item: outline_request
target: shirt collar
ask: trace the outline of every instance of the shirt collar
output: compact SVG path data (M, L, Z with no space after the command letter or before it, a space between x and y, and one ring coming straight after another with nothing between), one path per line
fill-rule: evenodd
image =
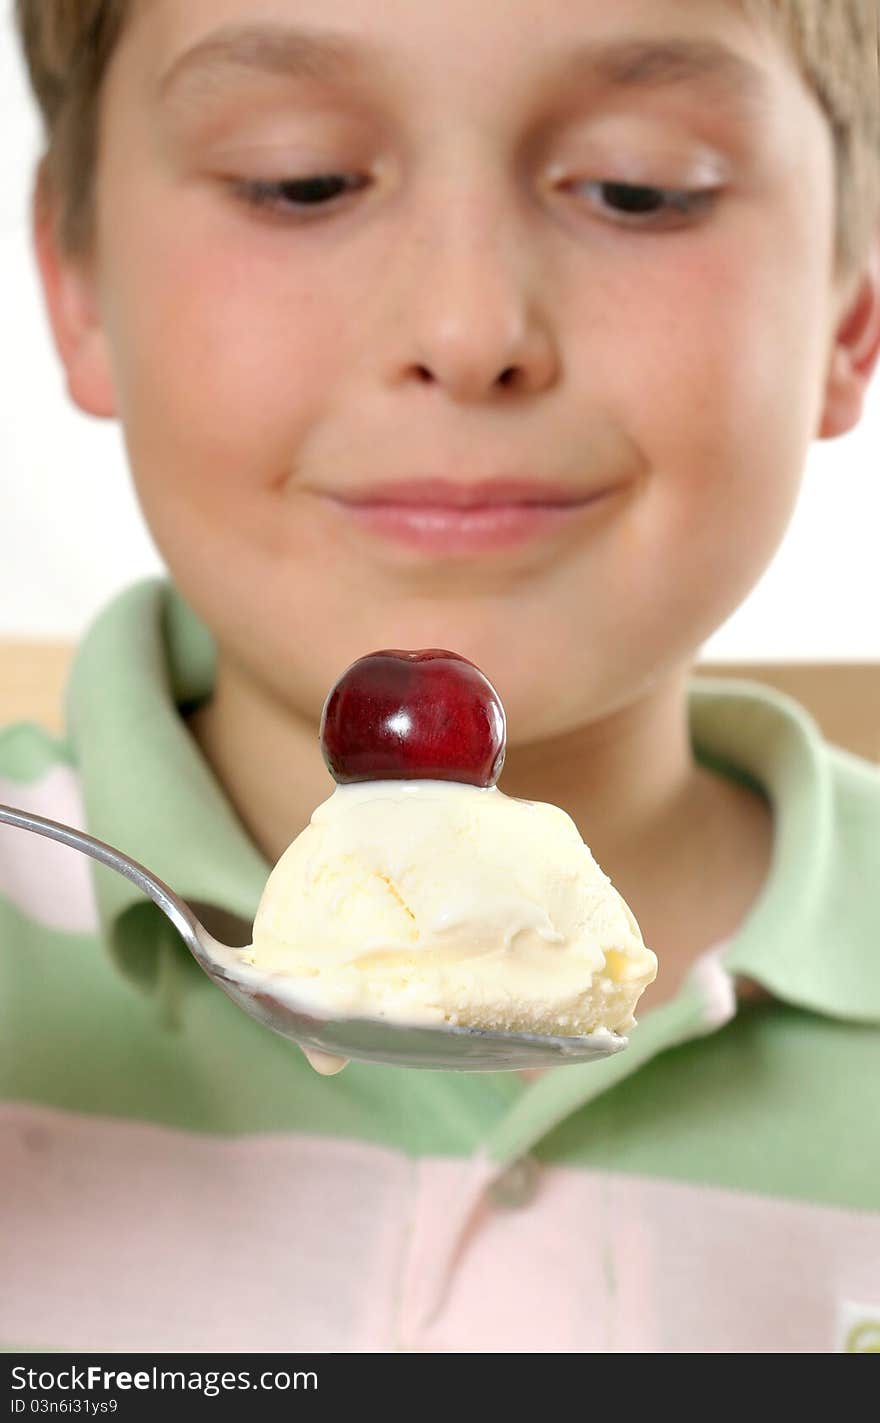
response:
M772 803L774 820L772 865L762 891L730 943L722 961L729 972L752 978L777 997L807 1009L856 1022L880 1023L880 902L877 888L880 871L880 768L826 741L814 719L796 700L759 682L703 677L692 681L690 695L691 735L701 762L763 790Z
M194 908L211 904L251 924L271 866L247 833L184 720L184 714L209 696L215 678L215 646L212 636L169 581L159 578L136 583L110 603L89 627L74 656L64 700L68 732L80 770L88 831L145 865ZM102 934L120 968L145 987L157 987L164 973L162 946L169 942L166 917L134 884L97 863L92 865Z
M730 943L723 959L730 972L754 979L775 996L814 1011L862 1022L880 1022L880 927L875 888L880 872L880 770L828 744L810 715L792 698L757 682L701 676L690 679L689 712L694 753L703 765L762 790L774 807L774 849L771 869L761 894ZM209 696L214 682L215 646L212 635L169 581L158 577L135 584L108 605L89 628L75 655L65 697L69 734L81 773L89 831L147 866L195 908L213 905L250 925L271 867L247 833L184 721L184 714ZM102 932L119 967L146 986L158 980L161 911L125 878L95 864L95 884Z

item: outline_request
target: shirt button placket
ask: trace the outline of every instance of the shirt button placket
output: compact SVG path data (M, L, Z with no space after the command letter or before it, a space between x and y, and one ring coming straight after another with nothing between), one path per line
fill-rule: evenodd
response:
M525 1155L513 1161L487 1188L487 1198L493 1206L504 1209L518 1209L529 1205L535 1197L538 1188L540 1176L540 1165L533 1156Z

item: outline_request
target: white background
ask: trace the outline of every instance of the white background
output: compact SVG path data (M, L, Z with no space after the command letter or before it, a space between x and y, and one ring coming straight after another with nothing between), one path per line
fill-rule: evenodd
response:
M81 415L68 399L46 321L30 246L27 211L33 163L38 150L39 126L12 29L10 0L2 0L0 19L0 491L0 637L77 637L102 605L128 583L162 570L162 563L146 529L133 492L118 425ZM794 520L771 566L745 603L703 647L702 658L714 661L880 660L880 382L877 378L862 425L846 438L813 446Z

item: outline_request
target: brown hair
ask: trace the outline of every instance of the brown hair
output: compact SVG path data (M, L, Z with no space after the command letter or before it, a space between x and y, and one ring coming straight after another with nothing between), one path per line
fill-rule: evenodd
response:
M131 5L131 0L15 0L15 13L31 84L44 120L45 150L40 169L40 188L56 195L60 205L59 224L61 243L72 253L89 249L93 233L93 180L97 154L99 105L102 82Z
M819 100L831 125L837 162L837 262L839 271L850 272L862 262L880 223L880 0L738 0L755 19L773 23L793 51L806 82ZM16 16L32 84L45 123L46 149L41 168L41 186L56 194L60 203L60 238L71 253L88 248L93 234L93 183L97 152L99 99L102 81L133 0L16 0Z
M759 20L772 24L794 55L803 78L819 102L830 125L835 147L837 184L837 271L849 274L861 264L880 227L880 0L740 0L747 12Z

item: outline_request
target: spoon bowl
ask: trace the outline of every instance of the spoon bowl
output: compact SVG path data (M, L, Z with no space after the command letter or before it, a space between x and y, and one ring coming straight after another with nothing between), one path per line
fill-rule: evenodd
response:
M414 1068L468 1071L531 1070L602 1059L625 1049L628 1039L605 1030L586 1036L568 1037L486 1030L449 1024L425 1025L403 1023L383 1018L343 1016L319 1010L304 992L298 999L295 978L263 972L245 961L242 951L216 941L188 906L167 884L121 851L77 829L16 808L0 805L0 823L42 835L82 852L132 881L165 913L204 972L247 1014L280 1035L293 1041L308 1054L326 1055L340 1063L347 1059Z

